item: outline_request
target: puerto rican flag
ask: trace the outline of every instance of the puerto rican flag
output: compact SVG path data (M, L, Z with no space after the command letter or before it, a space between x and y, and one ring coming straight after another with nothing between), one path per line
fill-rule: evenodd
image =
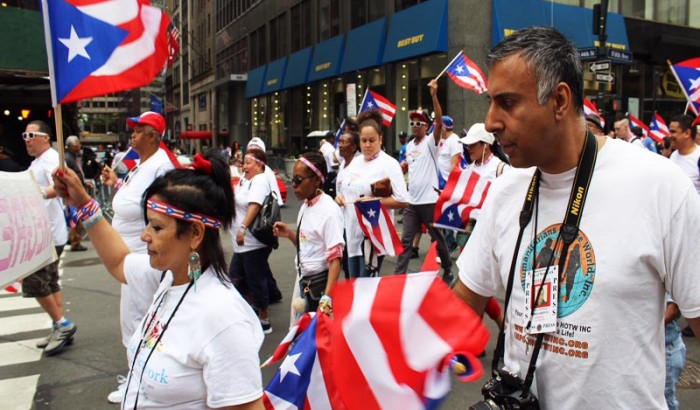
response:
M603 117L600 113L595 103L594 103L589 99L585 97L584 98L584 105L583 107L585 116L586 115L593 115L597 117L599 119L602 126L605 127L605 121Z
M395 256L403 253L403 247L390 216L386 209L377 197L376 199L355 202L355 208L360 227L364 233L365 237L369 239L376 250L378 256L385 255Z
M464 88L469 89L479 94L487 91L487 81L485 76L479 67L461 51L459 53L446 69L446 72L451 79L458 85Z
M669 130L666 123L663 119L659 114L655 112L649 125L649 135L653 138L658 142L663 142L664 137L670 136Z
M308 312L301 316L297 322L291 327L288 333L273 353L273 355L260 365L261 367L265 367L282 359L287 355L297 339L309 326L316 314L315 312Z
M122 158L121 161L127 168L130 172L138 165L140 158L139 154L134 150L130 147ZM164 151L165 151L172 164L178 169L184 168L177 159L177 158L167 146L163 140L161 140L159 148Z
M650 130L648 126L641 120L632 114L628 112L627 116L631 124L631 126L636 126L641 128L643 132L643 135L648 136L650 132Z
M396 111L396 105L394 104L385 97L377 93L367 89L362 101L359 112L374 109L379 109L383 117L383 125L386 127L390 127Z
M700 111L700 57L697 57L672 65L671 68L675 75L678 82L683 89L691 108L697 116Z
M446 185L439 197L435 206L434 221L434 226L459 231L464 231L469 221L473 216L474 211L480 210L486 198L493 179L482 175L464 162L460 161L455 166L450 174Z
M53 105L70 102L135 88L149 84L174 57L180 48L176 41L179 36L167 15L160 9L150 5L149 0L43 0L43 12Z

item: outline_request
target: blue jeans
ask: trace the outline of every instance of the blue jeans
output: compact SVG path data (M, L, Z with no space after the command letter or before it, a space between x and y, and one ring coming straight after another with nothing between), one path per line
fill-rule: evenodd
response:
M665 344L666 361L666 377L664 394L669 410L677 410L679 406L679 402L676 398L676 386L682 370L683 370L685 364L686 348L680 336L679 336L673 341Z
M349 277L351 278L364 277L369 277L370 273L366 265L364 260L364 256L360 255L361 256L348 257L347 261ZM385 256L378 256L378 262L377 273L381 270L382 263Z

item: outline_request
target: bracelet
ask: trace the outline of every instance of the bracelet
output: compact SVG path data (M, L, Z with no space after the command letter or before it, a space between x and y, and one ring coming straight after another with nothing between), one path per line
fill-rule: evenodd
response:
M322 303L328 304L330 307L332 304L332 299L330 296L323 294L319 301L319 304Z
M77 213L76 217L77 221L81 222L86 229L94 225L103 217L101 208L98 202L92 197L89 201L77 209Z
M87 230L93 226L103 218L103 213L101 212L100 211L97 215L97 217L85 222L83 222L83 228Z
M113 187L117 192L124 184L124 180L121 178L119 178L116 183L115 183Z

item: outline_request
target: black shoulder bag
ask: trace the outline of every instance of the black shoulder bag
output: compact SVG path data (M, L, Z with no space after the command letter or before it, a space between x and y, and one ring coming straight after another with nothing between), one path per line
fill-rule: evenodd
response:
M270 192L265 199L255 219L249 228L252 235L259 241L269 247L276 249L278 248L279 244L278 238L274 235L273 230L274 224L280 220L280 207L275 193L270 185Z
M544 333L538 334L533 351L526 376L524 382L517 376L499 368L504 356L505 330L505 317L508 313L508 307L513 286L518 253L525 229L531 220L538 196L541 172L537 169L530 183L519 218L520 229L516 243L509 273L504 310L504 321L501 326L492 363L492 374L494 378L488 381L482 390L486 398L497 403L512 403L513 398L524 404L522 408L535 409L540 408L537 400L530 392L538 357L544 338ZM558 266L560 275L564 270L569 248L578 235L580 221L592 176L597 156L597 142L593 134L587 131L582 154L580 158L569 200L565 217L554 247L556 249L558 242L562 241L562 250ZM554 253L551 253L543 279L545 281L552 265ZM527 330L530 327L536 304L532 305ZM540 286L534 300L538 300L544 286Z

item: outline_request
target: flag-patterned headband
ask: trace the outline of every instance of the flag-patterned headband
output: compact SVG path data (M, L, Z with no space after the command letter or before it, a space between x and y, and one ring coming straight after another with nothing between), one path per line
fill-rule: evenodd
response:
M187 221L193 221L197 220L202 222L207 227L218 230L222 227L222 222L217 219L199 214L186 212L176 208L166 203L149 199L147 202L147 208L159 213L175 218Z
M321 180L322 184L323 183L325 182L325 178L321 172L320 170L304 157L300 157L299 160L312 170Z
M263 161L250 154L248 154L244 157L250 159L256 162L261 164L265 165L267 164Z

